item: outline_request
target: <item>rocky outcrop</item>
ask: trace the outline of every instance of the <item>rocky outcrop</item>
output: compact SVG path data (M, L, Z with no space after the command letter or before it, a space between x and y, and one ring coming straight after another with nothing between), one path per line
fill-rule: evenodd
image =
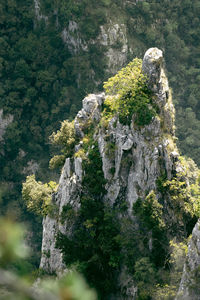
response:
M77 55L81 50L86 51L88 51L88 47L86 43L81 37L81 36L78 25L79 24L74 21L69 21L68 28L64 28L61 34L62 38L64 42L68 47L72 55Z
M39 21L42 20L44 20L47 25L48 20L48 16L43 15L41 12L40 4L40 0L34 0L34 6L36 19Z
M200 298L200 219L199 219L194 228L192 234L188 247L188 252L185 264L184 265L183 273L178 293L176 300L199 300Z
M10 114L6 116L3 115L3 111L4 110L0 109L0 143L3 143L4 142L4 138L3 137L6 131L6 129L10 123L12 123L14 117L11 115ZM2 150L1 154L4 155L4 151Z
M56 237L59 231L66 234L70 234L71 224L68 227L68 222L62 222L61 218L63 207L69 202L77 211L79 208L79 192L81 188L81 179L82 175L81 160L80 158L76 158L73 163L68 157L65 163L62 172L59 183L59 188L57 193L52 200L56 206L55 210L55 214L53 217L47 216L43 221L43 230L42 249L42 253L40 265L40 268L43 269L49 273L55 273L58 275L62 273L66 268L63 262L62 255L60 251L56 247Z
M7 127L13 120L13 116L11 115L3 116L3 111L4 110L0 109L0 142L4 141L3 140L3 136L5 132Z
M152 99L159 108L159 114L153 118L149 125L141 127L136 125L133 116L131 125L124 125L120 123L117 115L114 115L106 127L98 125L101 120L103 104L105 100L105 94L90 95L83 100L83 107L76 116L74 125L77 137L82 140L75 147L76 154L82 149L84 135L85 137L84 129L92 122L96 129L93 134L93 139L98 142L99 151L101 158L104 177L106 181L103 201L111 207L115 207L116 203L123 199L127 204L127 215L134 220L132 213L133 204L139 199L144 199L150 193L154 191L157 201L162 201L165 221L169 230L169 236L173 231L173 227L176 223L177 232L184 234L184 225L177 220L173 210L173 206L170 202L169 195L165 197L160 192L157 185L158 179L164 174L169 181L177 173L183 170L179 158L179 154L175 144L174 127L174 109L168 84L163 65L163 56L162 51L156 48L151 48L145 54L142 68L144 73L147 77L149 88L152 92ZM81 204L80 200L80 196L83 189L82 184L82 180L84 173L82 166L82 158L75 156L75 159L67 158L60 178L58 191L53 200L54 203L57 208L57 214L55 218L46 217L43 222L43 232L42 255L40 267L49 272L54 272L58 273L65 269L61 252L56 247L56 235L59 232L69 237L73 235L73 227L77 217L62 220L62 216L63 208L69 205L78 213ZM120 268L115 280L118 287L118 292L112 295L108 296L108 299L121 299L132 300L136 299L137 288L125 265ZM151 232L149 232L149 251L152 250Z
M107 67L106 71L110 74L116 73L120 68L126 64L129 50L128 45L127 34L127 30L125 24L117 24L119 23L114 24L111 22L108 24L100 26L100 33L96 39L92 39L86 42L81 36L80 28L78 23L74 21L69 21L68 27L63 29L61 35L64 42L68 47L71 54L74 55L79 55L81 51L88 52L90 46L94 44L98 44L105 47L105 51L103 54L107 59Z
M107 68L109 73L113 74L117 72L127 61L128 53L129 48L128 50L127 29L125 25L126 24L113 24L111 23L104 26L101 26L100 29L101 31L99 36L97 39L97 41L108 49L105 54L106 55L108 59Z

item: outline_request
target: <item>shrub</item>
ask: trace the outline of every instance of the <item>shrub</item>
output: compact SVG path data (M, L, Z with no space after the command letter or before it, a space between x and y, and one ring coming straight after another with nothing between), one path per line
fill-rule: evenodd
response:
M102 170L102 163L97 142L94 142L92 146L88 149L88 155L83 164L84 172L82 193L80 198L81 206L73 224L73 234L69 237L59 233L57 240L57 247L61 249L65 262L68 267L75 264L77 269L83 274L91 285L95 287L103 299L115 288L115 281L113 281L114 271L119 268L120 258L121 260L120 247L120 242L117 237L118 237L120 231L120 227L117 216L117 212L111 208L106 206L103 200L103 194L106 192L104 186L106 182ZM62 210L62 220L70 221L73 217L75 212L72 206L69 204Z
M38 183L35 179L35 175L30 175L32 176L27 176L26 180L27 181L23 183L22 195L23 199L25 202L28 209L29 210L39 215L41 214L41 215L45 216L50 213L52 212L52 203L51 201L53 192L55 192L57 188L57 184L55 182L51 181L48 183L42 184L39 180Z
M74 155L74 157L78 157L84 159L82 160L86 159L86 154L84 150L84 148L83 150L82 148L78 150Z
M162 265L165 259L166 253L168 250L169 242L167 238L166 231L166 227L163 215L163 206L159 203L157 199L154 191L151 191L144 200L138 199L136 203L133 204L133 211L135 215L139 217L140 227L145 231L151 233L152 240L152 244L151 257L153 263L158 267ZM149 236L148 239L149 241Z
M65 161L65 155L56 155L50 159L49 164L49 168L52 169L59 168L63 166Z
M141 126L148 125L156 114L157 107L153 103L151 97L151 92L148 88L146 82L146 77L142 73L142 61L136 58L131 62L124 68L119 71L115 76L110 78L107 82L104 83L104 88L108 96L107 97L104 104L103 120L109 120L114 114L118 113L120 122L125 125L127 124L130 125L132 118L134 114L134 120L136 125Z
M74 153L73 152L76 140L75 135L74 121L70 122L67 120L66 120L62 122L60 130L59 129L56 133L54 132L50 137L50 141L52 144L61 146L62 148L61 153L62 151L65 156L65 157L70 156Z

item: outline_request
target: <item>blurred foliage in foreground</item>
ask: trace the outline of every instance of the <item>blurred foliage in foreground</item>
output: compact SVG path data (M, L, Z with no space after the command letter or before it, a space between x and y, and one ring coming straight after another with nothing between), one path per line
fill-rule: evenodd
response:
M9 219L1 218L0 221L0 299L3 300L59 300L57 299L66 300L97 300L94 290L89 289L83 278L75 272L71 272L58 279L47 277L40 278L34 283L34 278L33 274L27 275L27 267L19 276L16 265L20 265L19 263L26 265L25 257L27 257L29 251L24 241L24 230L22 226L13 222Z

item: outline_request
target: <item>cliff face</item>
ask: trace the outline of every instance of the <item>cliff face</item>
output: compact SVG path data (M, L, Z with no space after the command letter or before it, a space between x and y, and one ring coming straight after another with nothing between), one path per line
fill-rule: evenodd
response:
M147 77L148 88L151 92L152 103L157 109L157 113L146 126L138 126L134 113L130 125L125 125L119 122L119 114L115 114L111 117L106 126L102 124L102 116L106 97L104 93L87 96L83 101L83 107L77 114L74 124L76 135L80 142L75 147L75 157L66 159L60 179L58 191L52 199L57 208L57 213L55 218L47 216L43 222L43 234L41 268L49 272L58 274L67 268L65 264L70 265L69 258L70 252L79 249L81 258L81 247L73 249L69 247L69 241L73 242L71 247L77 242L76 238L80 235L79 229L83 230L85 238L89 235L93 243L97 243L103 234L103 242L107 233L98 225L99 219L106 223L110 215L114 213L113 224L117 219L117 235L109 237L109 242L113 237L114 249L117 253L115 258L109 256L109 251L100 246L90 260L94 262L100 252L109 257L108 262L109 267L112 267L110 281L114 282L106 296L107 299L136 299L138 282L142 281L136 274L137 268L145 261L149 268L163 268L170 238L187 237L189 230L189 224L192 218L189 212L184 210L184 203L177 204L169 183L177 184L181 177L186 180L185 169L180 160L178 151L175 144L174 127L174 111L167 79L164 71L162 51L156 48L151 48L146 53L143 60L142 71ZM87 205L92 209L91 203L95 203L94 212L86 219ZM89 135L90 143L84 155L80 155L84 149L84 144ZM92 125L92 133L85 132L88 124ZM83 239L82 249L83 253L87 242ZM102 219L97 214L98 210L104 213ZM58 235L62 237L62 245L57 241ZM78 260L71 258L72 264ZM147 281L146 288L152 284ZM96 160L99 154L99 161ZM190 183L186 182L186 186ZM100 186L100 190L96 189Z
M6 129L8 126L13 120L13 116L11 115L7 115L5 118L3 115L3 111L4 110L0 109L0 142L4 141L3 140L3 136L6 130Z
M196 300L200 299L200 287L199 283L200 277L200 221L199 219L193 230L191 239L190 239L188 247L188 253L185 264L184 265L183 273L178 293L176 299L189 300Z
M128 55L132 52L131 47L132 46L128 46L128 40L127 27L125 24L125 16L121 16L120 20L116 21L115 18L111 18L110 14L108 13L109 17L107 15L105 24L99 26L99 34L89 40L84 38L84 36L81 31L80 19L74 20L73 16L68 25L62 28L61 35L63 41L67 46L72 56L78 57L81 52L88 53L91 46L95 45L99 45L99 48L103 46L105 51L101 54L103 55L107 61L106 64L107 68L105 71L109 74L113 74L127 62ZM51 14L43 14L41 8L42 1L38 0L34 0L34 8L36 20L39 21L44 20L44 24L48 25L50 18L51 20L52 14L56 17L56 25L58 28L62 26L60 23L60 18L63 19L59 14L59 7L55 8ZM92 74L91 75L95 72L92 68L87 71ZM98 86L99 83L94 80L94 84ZM108 11L111 9L107 8Z

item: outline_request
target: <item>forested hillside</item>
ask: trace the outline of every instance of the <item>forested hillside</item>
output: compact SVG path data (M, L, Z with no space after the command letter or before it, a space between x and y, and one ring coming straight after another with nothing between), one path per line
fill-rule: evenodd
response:
M200 160L198 153L200 130L199 90L200 72L200 60L199 56L200 44L200 0L194 0L154 0L148 1L102 0L98 1L90 0L39 0L1 0L0 7L0 109L3 109L4 115L14 115L14 120L9 124L0 144L1 159L0 164L0 202L2 214L10 213L16 215L17 219L24 221L29 219L29 223L39 227L39 220L25 212L24 204L21 200L21 184L26 175L36 172L37 177L46 181L58 173L51 175L48 166L49 157L54 151L49 141L49 137L60 125L60 121L68 118L72 119L80 107L82 98L87 94L102 89L102 84L109 76L135 57L142 57L146 49L153 46L158 47L164 51L166 60L166 66L170 83L173 89L173 97L176 107L176 119L177 129L176 133L183 154L191 156L199 166Z

